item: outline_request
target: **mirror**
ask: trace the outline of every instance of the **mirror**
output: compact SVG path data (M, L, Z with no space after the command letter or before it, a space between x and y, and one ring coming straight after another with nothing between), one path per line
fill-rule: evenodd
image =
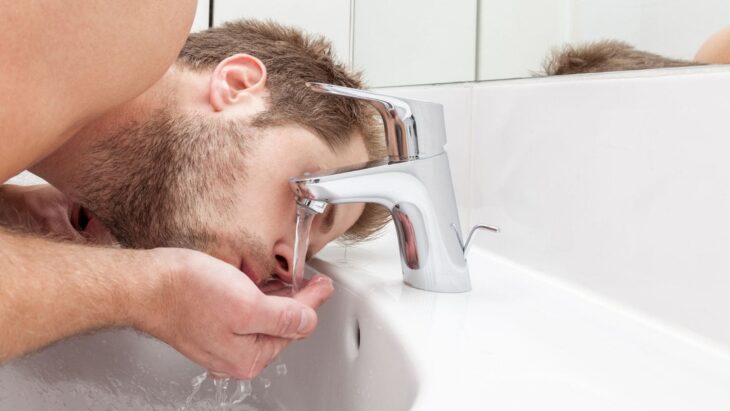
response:
M481 0L479 10L478 59L477 80L484 80L525 77L543 71L543 64L551 49L567 44L576 45L608 39L622 41L639 51L651 53L673 61L666 61L666 66L689 65L705 41L714 33L730 25L730 1L724 0ZM604 47L582 51L607 55L612 52ZM646 66L661 67L661 59L645 62ZM618 56L630 54L628 50L613 49ZM640 62L634 62L633 66L640 68ZM626 69L630 69L632 64L627 64ZM727 38L730 42L730 31Z
M431 0L355 0L354 17L353 65L364 70L370 85L377 87L528 77L546 73L543 66L555 48L605 40L618 41L556 54L551 74L684 66L690 65L703 44L712 34L730 25L730 1L724 0L453 0L446 2ZM725 34L726 48L730 51L730 29ZM591 59L610 59L603 63Z
M605 43L597 48L577 49L554 60L571 62L568 72L606 71L691 65L702 45L715 33L723 31L714 41L721 44L719 52L730 64L730 0L451 0L447 2L436 0L312 0L303 5L299 0L263 0L244 2L237 0L208 0L212 3L214 25L242 17L268 18L329 37L339 59L364 72L368 84L374 88L516 78L545 74L544 63L555 48L605 40L616 40L624 43ZM610 61L597 65L595 57L613 56ZM592 57L590 64L581 65L580 60ZM557 64L553 74L566 64Z

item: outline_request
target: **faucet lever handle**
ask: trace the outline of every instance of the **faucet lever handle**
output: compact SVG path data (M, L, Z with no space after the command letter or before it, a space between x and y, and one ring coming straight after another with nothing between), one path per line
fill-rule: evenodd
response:
M385 130L386 145L391 163L429 157L442 153L446 142L443 109L440 104L400 98L346 87L323 83L307 82L306 86L312 90L318 92L362 100L367 102L374 106L382 118Z
M498 233L502 230L498 227L486 225L477 225L473 226L465 242L463 242L456 225L452 224L451 226L454 230L457 236L457 238L462 248L464 254L464 258L466 258L470 248L471 243L475 233L479 230L486 230Z

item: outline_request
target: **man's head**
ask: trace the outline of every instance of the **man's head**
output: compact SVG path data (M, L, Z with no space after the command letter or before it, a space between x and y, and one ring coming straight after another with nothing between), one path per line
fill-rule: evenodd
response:
M383 157L382 129L369 110L357 101L312 92L305 87L305 82L324 82L362 89L361 79L334 60L329 42L270 22L240 21L190 35L176 63L155 87L112 115L85 128L71 142L91 142L74 156L78 164L70 174L72 196L91 211L92 219L104 223L123 246L142 248L173 245L205 251L240 267L257 282L272 273L288 278L292 263L295 204L287 178L322 169L334 168ZM326 213L315 218L310 239L310 255L338 236L352 241L366 238L387 223L387 211L372 205L353 204L329 207Z

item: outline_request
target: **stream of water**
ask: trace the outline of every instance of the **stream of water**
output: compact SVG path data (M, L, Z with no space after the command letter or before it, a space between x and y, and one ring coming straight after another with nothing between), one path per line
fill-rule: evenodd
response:
M294 260L292 270L292 295L296 294L301 289L303 281L305 261L309 242L309 234L313 218L317 214L308 207L297 204L297 209L296 213L297 217L296 224L296 228L294 240Z
M193 405L201 400L194 402L205 381L211 380L214 387L214 395L212 406L220 410L229 410L242 403L252 395L252 385L250 380L238 380L227 378L215 378L206 372L192 379L192 392L187 398L184 406L180 407L177 411L187 411L192 410ZM296 219L296 227L294 239L294 259L292 269L292 295L296 294L303 286L305 261L309 242L309 234L312 222L316 213L307 207L297 204ZM277 364L275 373L279 376L286 375L287 369L285 364ZM259 377L265 390L272 384L269 379ZM233 391L231 392L229 387L233 387Z

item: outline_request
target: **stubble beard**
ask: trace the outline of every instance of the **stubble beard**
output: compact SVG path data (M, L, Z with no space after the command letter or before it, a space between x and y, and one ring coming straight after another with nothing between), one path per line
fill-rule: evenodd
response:
M233 208L232 188L241 184L246 177L245 163L250 140L256 137L253 128L228 121L214 123L201 117L175 113L169 106L156 112L145 122L131 122L120 127L90 147L76 179L74 190L77 201L92 212L123 247L144 249L160 247L177 247L194 249L212 254L221 249L232 249L244 250L260 269L273 272L274 263L257 235L244 229L236 233L222 233L214 231L216 218L236 219L230 212Z

